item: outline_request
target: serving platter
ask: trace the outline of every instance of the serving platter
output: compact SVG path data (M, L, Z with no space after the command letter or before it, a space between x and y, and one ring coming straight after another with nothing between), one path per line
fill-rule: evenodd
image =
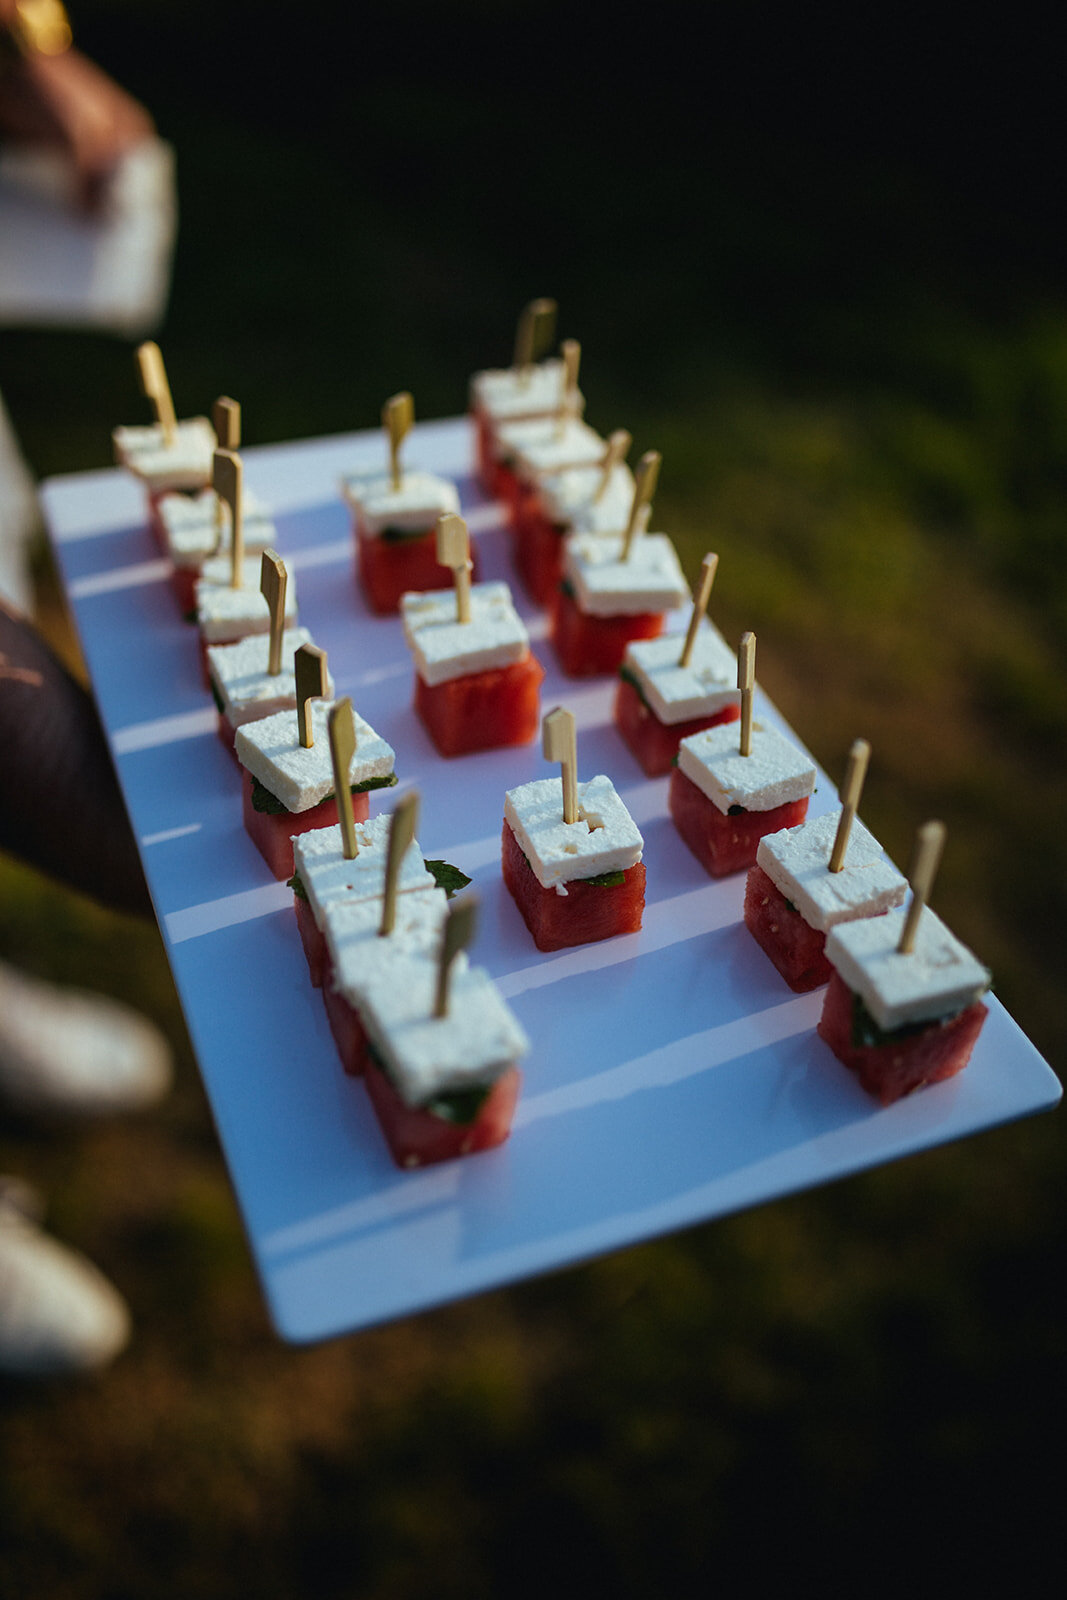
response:
M244 451L246 484L274 509L279 548L294 574L301 620L326 650L338 688L395 748L400 784L380 804L415 786L421 796L419 846L468 872L481 901L474 959L488 968L533 1041L512 1134L499 1150L409 1173L393 1166L362 1085L343 1076L318 990L311 988L288 889L274 881L242 826L238 769L215 734L215 707L201 680L195 631L181 619L136 483L118 469L51 479L42 488L45 513L244 1224L274 1323L282 1337L299 1343L337 1335L580 1260L880 1164L1056 1104L1059 1081L995 997L970 1065L961 1076L880 1109L814 1034L823 994L793 996L741 923L744 876L711 883L679 839L666 811L667 779L646 780L611 723L613 682L568 680L558 671L542 620L513 580L501 509L481 494L472 475L472 434L465 418L418 425L405 444L405 462L456 480L484 578L509 578L546 672L542 705L567 704L578 722L579 777L608 772L644 833L648 886L641 932L554 955L537 952L499 876L503 791L549 771L538 746L442 760L411 709L412 667L398 620L371 616L356 585L350 519L337 488L341 475L385 462L378 431ZM821 771L811 816L836 803L834 787ZM757 716L789 732L774 707L758 693Z

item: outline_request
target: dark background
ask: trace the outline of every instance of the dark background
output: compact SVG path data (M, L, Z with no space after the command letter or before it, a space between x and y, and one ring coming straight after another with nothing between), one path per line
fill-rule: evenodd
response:
M220 391L241 399L247 444L374 426L383 396L409 386L424 418L463 410L469 371L508 360L517 308L535 294L559 299L562 335L581 338L589 420L664 451L658 518L676 537L692 577L706 548L722 552L714 615L729 637L757 629L764 685L831 773L861 732L875 747L863 814L900 862L919 820L939 813L950 829L935 905L995 971L999 996L1059 1069L1063 1053L1067 335L1058 54L1024 7L990 19L946 9L658 5L641 15L593 6L414 4L393 8L86 0L73 13L78 43L148 105L177 150L182 219L163 347L180 415L205 410ZM135 999L169 1029L181 1058L177 1092L155 1117L54 1137L4 1125L0 1159L51 1190L53 1226L103 1264L133 1302L138 1338L112 1371L79 1386L1 1387L0 1589L43 1596L364 1596L705 1593L715 1583L883 1594L972 1587L1005 1563L1019 1592L1040 1593L1062 1502L1064 1162L1055 1115L556 1276L307 1352L278 1347L267 1327L157 939L1 862L0 955ZM104 465L113 423L142 419L129 345L100 335L0 331L0 384L38 474ZM71 651L42 558L45 625Z

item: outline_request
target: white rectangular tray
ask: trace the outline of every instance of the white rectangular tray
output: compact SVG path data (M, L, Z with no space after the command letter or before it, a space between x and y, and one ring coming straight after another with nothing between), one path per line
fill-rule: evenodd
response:
M421 791L420 847L465 869L482 899L476 958L488 967L533 1039L513 1134L501 1149L410 1174L392 1165L362 1085L343 1076L318 993L310 984L288 889L274 882L242 827L238 771L214 733L215 708L200 679L195 632L182 619L145 521L141 489L117 470L53 479L43 487L46 514L252 1250L278 1332L296 1342L331 1336L566 1264L820 1183L1056 1104L1059 1081L995 998L970 1066L961 1076L881 1110L814 1034L823 994L794 997L740 923L744 876L711 883L678 837L666 811L667 780L646 780L611 724L612 682L575 683L560 675L538 614L525 607L546 674L542 705L568 704L578 717L580 775L611 774L645 835L648 902L642 932L555 955L537 952L499 876L503 791L548 771L537 746L443 761L411 710L412 668L397 620L370 617L355 583L351 526L336 486L342 473L383 460L382 436L371 433L247 451L246 480L276 511L279 547L295 570L301 619L326 649L339 689L395 748L401 784ZM486 577L511 577L505 531L471 478L471 437L465 420L420 425L407 443L406 461L456 478ZM822 774L811 815L835 803L833 787ZM759 715L785 726L765 700Z

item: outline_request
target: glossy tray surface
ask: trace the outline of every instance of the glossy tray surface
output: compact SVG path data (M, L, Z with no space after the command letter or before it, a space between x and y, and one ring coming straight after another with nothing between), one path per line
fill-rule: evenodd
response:
M421 793L420 847L470 873L482 902L475 956L493 975L533 1040L512 1137L500 1150L408 1174L392 1166L363 1087L342 1074L319 993L311 987L287 888L274 882L242 827L238 770L215 735L215 709L200 679L195 632L181 619L135 483L117 470L52 479L42 490L46 514L237 1197L274 1321L283 1337L300 1342L335 1335L568 1263L881 1163L1056 1104L1060 1083L995 997L971 1064L959 1077L880 1110L814 1034L823 994L794 997L740 923L744 876L711 883L679 839L666 811L667 780L646 780L611 724L612 682L572 683L559 673L540 618L512 587L547 672L542 705L569 704L578 719L579 775L610 774L644 834L649 896L641 933L550 956L536 951L499 875L503 791L548 771L537 746L446 761L437 756L411 708L412 668L398 621L370 617L356 586L349 515L337 492L341 474L383 461L378 432L247 451L245 482L275 509L279 548L294 569L301 620L327 650L338 688L396 749L398 775ZM417 426L404 459L457 480L485 577L512 578L506 532L471 478L471 437L464 419ZM811 815L835 804L834 788L822 774ZM764 699L757 714L785 726Z

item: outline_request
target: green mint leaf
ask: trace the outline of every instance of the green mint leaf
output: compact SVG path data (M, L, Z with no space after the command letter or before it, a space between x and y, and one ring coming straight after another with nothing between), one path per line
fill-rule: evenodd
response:
M625 871L617 869L579 880L589 886L610 888L622 885L625 880Z
M410 529L388 524L376 536L382 542L388 544L395 544L425 538L434 530L429 528L420 528Z
M287 886L292 889L296 897L307 902L309 897L300 877L298 873L294 872L293 876L287 881Z
M471 882L471 878L453 865L443 860L426 860L425 865L434 877L437 887L442 888L450 899Z

